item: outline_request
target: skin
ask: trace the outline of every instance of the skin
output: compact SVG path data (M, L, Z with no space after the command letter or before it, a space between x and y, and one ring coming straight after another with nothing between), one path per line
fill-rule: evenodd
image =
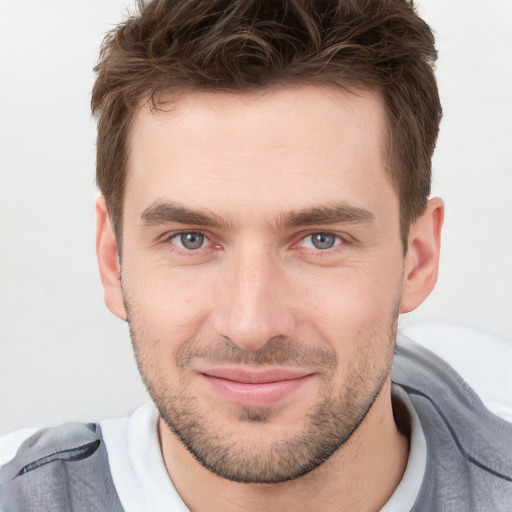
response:
M440 199L430 200L427 210L411 227L406 257L400 240L399 200L385 165L385 114L379 95L366 91L351 94L338 88L304 87L271 90L256 94L186 93L166 111L153 112L145 104L134 120L123 217L122 267L103 197L97 202L98 224L97 250L107 306L121 319L128 319L139 367L161 415L159 433L164 461L173 483L192 511L281 510L380 510L397 486L407 463L408 440L400 433L392 414L390 373L398 313L413 310L427 297L436 282L443 209ZM261 388L255 386L256 405L244 396L236 404L212 386L211 373L225 367L255 374L271 369L299 372L307 376L281 398L260 404ZM334 246L318 249L312 236L327 233ZM183 246L182 232L190 234L200 247L192 250ZM332 413L331 422L312 429L316 412L316 421ZM321 461L312 452L331 442ZM314 445L309 451L299 441Z

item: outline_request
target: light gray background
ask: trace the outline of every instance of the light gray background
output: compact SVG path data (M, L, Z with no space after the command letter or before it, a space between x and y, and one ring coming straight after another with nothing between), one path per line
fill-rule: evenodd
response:
M90 420L125 415L147 399L133 361L127 327L105 309L94 253L94 151L95 125L89 114L89 101L93 78L92 70L103 34L119 20L130 2L119 0L0 0L0 433L24 426L52 425L65 420ZM434 164L434 193L443 197L447 205L440 278L435 292L418 311L403 318L403 324L426 317L476 325L512 340L512 0L425 0L418 2L420 12L437 32L439 55L438 76L445 114Z

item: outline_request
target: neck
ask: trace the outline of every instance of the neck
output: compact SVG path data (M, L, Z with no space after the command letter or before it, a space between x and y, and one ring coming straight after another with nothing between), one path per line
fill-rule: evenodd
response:
M289 510L309 512L340 509L367 512L377 511L382 508L400 482L406 467L409 447L408 439L399 432L394 420L391 402L390 383L387 382L362 424L345 444L341 447L322 465L300 478L279 484L244 484L233 482L217 476L201 466L163 422L159 421L159 432L166 468L180 496L192 512L211 512L221 510L228 512L268 512Z

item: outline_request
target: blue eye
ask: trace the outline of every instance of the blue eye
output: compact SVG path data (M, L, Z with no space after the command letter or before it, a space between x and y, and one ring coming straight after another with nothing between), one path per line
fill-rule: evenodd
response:
M320 232L309 235L304 238L303 244L305 247L312 248L320 250L326 250L331 248L342 243L342 239L338 236L331 233Z
M172 243L182 248L193 251L201 248L205 245L206 237L200 233L194 232L183 232L175 235L170 239Z

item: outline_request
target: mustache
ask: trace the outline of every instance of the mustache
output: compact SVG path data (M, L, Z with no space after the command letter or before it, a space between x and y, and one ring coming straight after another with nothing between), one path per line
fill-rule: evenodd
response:
M177 364L178 368L186 368L196 359L206 360L215 363L255 366L269 366L320 367L324 369L334 369L337 365L337 357L335 351L320 347L311 347L285 337L276 337L271 339L262 347L256 350L244 350L227 337L212 343L205 344L194 342L182 346L178 353Z

